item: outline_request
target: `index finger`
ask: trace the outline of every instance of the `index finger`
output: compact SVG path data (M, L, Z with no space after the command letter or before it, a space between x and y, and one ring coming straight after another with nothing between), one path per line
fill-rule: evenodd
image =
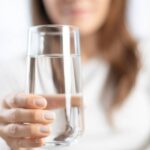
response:
M55 95L42 95L47 101L47 105L46 109L52 109L65 108L66 106L66 102L67 98L65 94L57 94ZM81 95L72 95L69 99L72 107L82 107L83 105L83 103Z
M10 95L6 97L5 96L4 102L7 107L12 108L21 108L36 109L42 109L46 107L47 106L47 102L45 98L41 96L30 94L26 94L22 93L20 94Z

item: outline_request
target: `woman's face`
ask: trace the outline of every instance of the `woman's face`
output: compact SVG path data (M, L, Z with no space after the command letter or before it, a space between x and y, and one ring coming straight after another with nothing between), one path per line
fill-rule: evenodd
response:
M47 13L52 22L56 24L66 24L78 26L82 35L86 35L94 33L102 26L105 21L106 18L109 11L110 4L111 0L43 0L44 5Z

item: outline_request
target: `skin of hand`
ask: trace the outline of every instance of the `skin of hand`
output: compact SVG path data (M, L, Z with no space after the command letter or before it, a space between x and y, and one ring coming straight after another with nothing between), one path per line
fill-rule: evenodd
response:
M39 147L43 145L44 145L44 140L43 138L48 136L49 134L50 136L51 129L49 125L53 123L55 119L55 115L52 111L44 109L47 107L47 101L44 97L30 94L25 94L21 93L21 94L10 95L6 97L1 101L0 110L0 137L1 137L5 140L9 147L13 150L23 150L35 147Z

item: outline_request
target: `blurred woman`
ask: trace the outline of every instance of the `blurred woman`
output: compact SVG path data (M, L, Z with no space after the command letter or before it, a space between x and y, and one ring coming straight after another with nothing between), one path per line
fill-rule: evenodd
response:
M150 129L149 120L150 116L149 115L148 96L145 90L147 86L148 81L142 67L143 61L141 58L137 49L137 44L128 31L125 22L126 0L46 0L34 0L32 6L34 7L33 12L33 25L52 24L65 24L77 26L80 28L81 40L81 48L82 66L84 91L85 113L85 134L78 143L64 148L65 150L69 149L71 150L92 149L96 150L100 149L107 150L135 150L141 147L148 135ZM19 94L14 96L8 96L2 101L4 114L3 112L0 118L1 122L0 134L10 147L16 149L23 147L38 147L44 144L42 136L46 137L49 133L48 126L42 125L51 123L51 120L54 120L54 114L47 110L42 110L45 108L49 108L50 104L41 97L34 95ZM36 116L41 116L41 114L46 114L44 119ZM30 122L30 126L21 124L26 122ZM13 118L10 120L7 119L8 116ZM31 138L34 134L36 140ZM43 103L39 100L43 99ZM31 120L30 116L34 116ZM33 131L34 127L37 129ZM21 104L20 101L24 101Z

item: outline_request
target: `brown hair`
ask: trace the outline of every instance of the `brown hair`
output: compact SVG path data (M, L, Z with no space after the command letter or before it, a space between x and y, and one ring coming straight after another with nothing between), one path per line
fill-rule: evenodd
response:
M121 105L129 94L131 90L134 85L139 68L139 60L137 48L137 44L131 36L127 29L125 22L126 9L126 5L127 1L125 0L112 0L111 5L110 11L105 23L101 29L99 31L102 38L100 40L100 48L105 59L109 62L110 66L110 72L108 76L108 77L104 94L105 96L111 94L111 97L105 100L104 102L108 112ZM112 91L113 88L113 93Z
M99 31L100 37L99 41L100 45L99 46L101 51L100 52L103 57L109 62L110 66L110 70L104 91L104 101L103 101L106 107L105 107L108 113L109 112L113 110L117 107L121 105L130 92L135 82L139 67L139 61L138 54L136 46L136 43L131 36L127 30L125 23L125 22L126 0L112 0L110 8L110 11L104 24L100 29ZM43 6L41 0L34 0L32 5L37 11L34 11L33 16L33 21L35 25L50 23L51 23L47 16ZM107 95L112 95L108 99ZM35 5L34 3L40 3L37 5L38 4Z

